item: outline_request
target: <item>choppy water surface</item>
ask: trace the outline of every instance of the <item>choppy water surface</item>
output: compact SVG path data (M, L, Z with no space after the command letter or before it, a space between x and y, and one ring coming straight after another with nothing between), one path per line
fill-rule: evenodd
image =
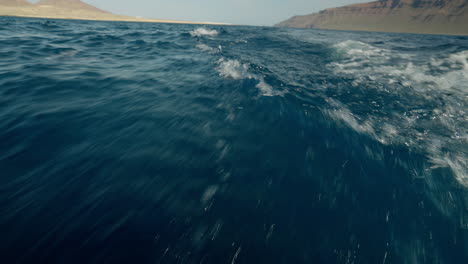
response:
M273 28L63 21L0 18L0 262L9 263L468 263L468 37L277 29Z

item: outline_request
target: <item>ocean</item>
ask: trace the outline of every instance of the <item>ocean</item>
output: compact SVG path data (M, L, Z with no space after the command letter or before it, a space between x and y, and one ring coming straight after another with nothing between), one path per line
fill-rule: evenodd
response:
M0 21L0 263L325 263L468 263L468 37L289 29L265 27L190 25L55 20L2 17Z

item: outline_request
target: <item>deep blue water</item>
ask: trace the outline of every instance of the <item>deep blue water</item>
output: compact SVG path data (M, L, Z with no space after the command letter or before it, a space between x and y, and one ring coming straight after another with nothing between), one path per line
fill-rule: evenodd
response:
M375 263L468 263L468 37L280 29L274 28L68 21L15 18L0 18L0 263Z

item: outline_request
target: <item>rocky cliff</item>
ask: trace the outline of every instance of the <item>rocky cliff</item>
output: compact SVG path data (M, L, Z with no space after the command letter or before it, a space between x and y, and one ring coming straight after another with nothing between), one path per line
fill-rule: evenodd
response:
M345 30L375 31L392 32L415 33L468 35L468 0L382 0L378 1L352 5L324 10L318 13L302 16L297 16L280 23L276 26L285 27L310 28Z

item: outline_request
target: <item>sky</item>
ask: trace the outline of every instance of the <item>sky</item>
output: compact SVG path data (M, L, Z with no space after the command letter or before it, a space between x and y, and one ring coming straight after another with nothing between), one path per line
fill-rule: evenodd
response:
M303 15L319 11L326 8L367 1L363 0L81 0L97 7L117 14L150 18L181 20L203 22L218 22L248 25L273 25L289 18L295 15Z

